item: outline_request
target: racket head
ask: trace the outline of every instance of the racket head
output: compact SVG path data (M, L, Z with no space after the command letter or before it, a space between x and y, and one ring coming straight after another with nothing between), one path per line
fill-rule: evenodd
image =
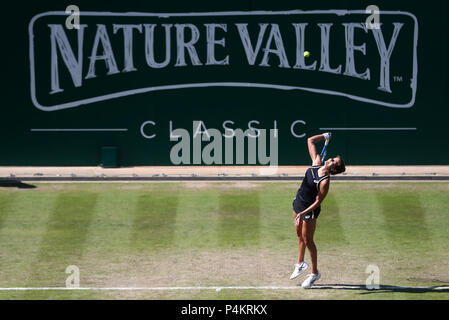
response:
M329 135L328 139L325 139L325 141L324 146L320 155L321 159L321 161L323 164L327 153L327 147L331 138L332 135L329 131Z

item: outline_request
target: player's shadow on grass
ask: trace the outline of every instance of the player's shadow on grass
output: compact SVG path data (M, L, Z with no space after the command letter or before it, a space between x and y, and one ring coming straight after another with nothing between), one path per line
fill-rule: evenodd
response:
M12 179L4 179L6 180L0 179L0 187L13 187L21 189L31 189L36 188L36 186L29 184L24 183L18 180Z
M346 290L359 291L364 290L359 294L366 294L385 293L392 292L415 293L430 293L428 292L437 293L449 293L449 285L438 286L424 287L407 287L387 285L379 285L379 289L370 289L365 285L359 285L337 284L316 284L310 289L321 290Z

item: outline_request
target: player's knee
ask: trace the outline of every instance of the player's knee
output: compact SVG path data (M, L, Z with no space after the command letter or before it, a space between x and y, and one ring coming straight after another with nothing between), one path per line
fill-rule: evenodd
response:
M307 238L303 238L303 243L306 244L304 245L308 247L309 245L309 240Z
M308 236L304 237L303 236L303 241L306 246L308 247L313 245L314 243L313 238L307 237Z

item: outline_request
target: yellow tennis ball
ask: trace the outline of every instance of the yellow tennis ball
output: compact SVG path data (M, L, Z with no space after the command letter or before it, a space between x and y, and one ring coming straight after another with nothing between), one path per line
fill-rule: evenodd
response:
M309 51L305 51L304 53L304 57L308 58L309 56L310 58L310 52Z

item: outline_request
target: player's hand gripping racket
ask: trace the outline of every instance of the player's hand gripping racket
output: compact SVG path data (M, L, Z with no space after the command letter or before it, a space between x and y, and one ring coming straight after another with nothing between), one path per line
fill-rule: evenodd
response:
M324 163L325 158L327 154L327 146L331 138L331 134L329 131L328 133L324 133L323 135L325 139L325 143L320 155L321 158L321 162Z

